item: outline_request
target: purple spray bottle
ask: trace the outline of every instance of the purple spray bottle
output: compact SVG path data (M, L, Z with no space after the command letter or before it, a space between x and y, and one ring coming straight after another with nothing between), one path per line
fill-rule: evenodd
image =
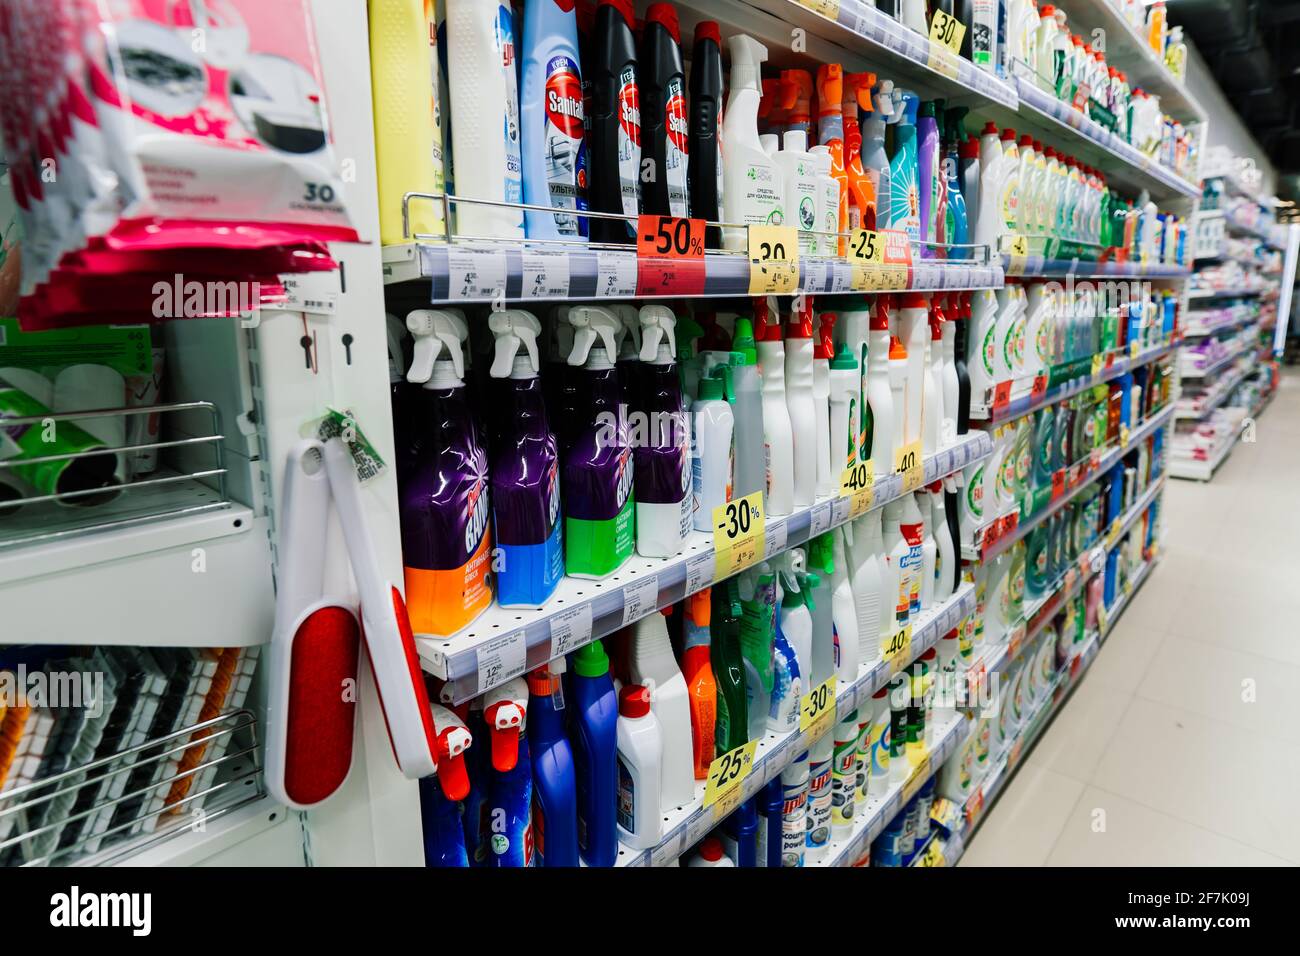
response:
M632 438L635 459L636 551L644 557L672 557L682 552L693 523L693 500L691 494L690 430L683 404L674 333L676 319L671 309L663 304L643 305L638 313L641 330L640 369L634 403L635 413Z

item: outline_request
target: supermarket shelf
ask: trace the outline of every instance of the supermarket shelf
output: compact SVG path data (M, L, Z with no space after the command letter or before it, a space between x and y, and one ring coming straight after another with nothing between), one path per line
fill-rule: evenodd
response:
M1216 384L1217 393L1197 411L1186 410L1176 407L1175 417L1178 420L1202 420L1222 404L1241 382L1245 380L1253 371L1253 367L1247 367L1235 375Z
M580 249L545 248L518 242L487 243L461 241L408 243L383 247L384 279L387 284L423 279L430 282L430 299L433 304L489 303L498 300L502 288L507 301L555 301L648 298L637 291L638 258L633 248L595 245ZM873 291L936 291L1002 287L1003 275L1000 263L959 260L926 260L915 250L907 284ZM744 297L749 295L750 261L745 254L710 251L705 254L705 276L703 292L667 288L663 297ZM852 268L846 259L800 256L800 290L810 294L852 294Z
M841 718L857 708L859 702L867 700L894 676L932 647L963 618L975 610L974 586L966 582L948 601L922 615L914 625L910 653L891 662L882 659L860 668L859 675L851 686L836 689L836 718ZM661 866L671 863L722 821L717 807L704 807L705 782L697 781L695 800L687 805L666 812L665 836L655 847L645 850L620 849L617 866ZM794 731L782 734L769 733L759 743L752 767L742 786L742 799L749 799L809 747L813 739L809 731Z
M1250 347L1242 347L1201 369L1183 369L1181 359L1179 365L1180 379L1198 379L1211 377L1232 363L1238 358L1250 351Z
M1231 288L1218 290L1193 290L1188 293L1189 300L1198 300L1237 297L1247 297L1261 294L1266 289L1260 288L1253 289L1241 288Z
M1169 463L1169 474L1175 478L1196 480L1209 482L1218 468L1229 456L1241 437L1241 428L1233 431L1232 436L1221 444L1208 459L1201 461L1187 458L1171 453Z
M614 574L598 581L564 577L548 607L536 611L504 609L493 605L462 633L448 638L417 635L417 647L424 669L446 681L457 704L583 645L617 631L645 615L675 603L715 581L716 555L710 533L693 532L683 553L670 559L649 559L634 555ZM850 519L850 500L836 497L767 522L764 557L774 556ZM987 432L973 431L959 441L924 460L924 481L928 483L959 470L990 453L992 444ZM892 474L876 479L872 508L877 508L903 495L901 475Z
M1004 274L1008 276L1040 277L1113 278L1184 279L1191 275L1191 267L1161 263L1105 262L1077 259L1046 258L1040 255L1030 255L1020 262L1013 261L1011 255L1002 254Z
M1051 693L1046 695L1035 713L1029 717L1011 743L998 758L974 792L966 800L964 806L966 821L963 842L967 846L987 815L988 810L996 800L1026 754L1033 746L1054 715L1062 708L1086 671L1095 659L1105 635L1094 632L1068 663L1059 670ZM1157 554L1138 571L1128 592L1116 600L1109 610L1111 627L1126 608L1132 597L1142 585L1159 559Z
M926 752L916 760L910 760L912 767L906 780L892 782L885 793L868 797L867 801L855 808L855 824L850 834L841 839L831 839L825 859L810 865L820 867L848 867L859 859L885 827L906 805L953 753L960 739L963 719L959 714L953 712L941 718L936 715L936 721L943 720L935 729L933 740Z
M1071 397L1096 385L1103 384L1133 369L1151 363L1174 350L1174 344L1163 344L1146 349L1133 358L1126 350L1116 350L1106 355L1103 366L1097 373L1075 378L1049 388L1042 396L1035 398L1032 393L1032 379L1023 379L1013 385L1011 398L1004 407L991 409L993 395L991 391L977 399L972 395L970 419L995 425L1035 412L1041 408Z
M1131 87L1139 87L1160 97L1161 110L1184 122L1207 120L1206 111L1186 86L1167 69L1161 57L1146 43L1146 39L1116 8L1112 0L1073 0L1068 8L1070 30L1086 38L1094 35L1093 30L1104 30L1106 63L1126 71Z
M1188 326L1182 330L1184 338L1204 337L1245 326L1258 321L1258 315L1249 315L1211 326L1205 326L1194 328ZM1197 313L1193 312L1192 317Z
M1017 520L1014 527L1001 533L991 545L985 546L984 541L992 528L1002 523L1002 517L991 519L977 529L970 545L963 545L962 556L964 560L988 560L1004 552L1075 497L1157 429L1168 423L1172 418L1174 407L1170 403L1140 425L1132 429L1127 442L1107 449L1094 459L1088 459L1073 466L1078 476L1074 482L1067 484L1067 489L1045 508L1023 520Z

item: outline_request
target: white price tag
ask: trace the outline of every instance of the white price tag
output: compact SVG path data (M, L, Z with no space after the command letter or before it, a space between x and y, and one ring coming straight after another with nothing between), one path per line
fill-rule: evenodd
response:
M1098 548L1093 554L1091 564L1091 568L1094 574L1099 573L1104 569L1106 561L1106 551L1102 548Z
M626 626L657 609L658 583L658 575L652 575L624 588L624 603L622 625Z
M596 296L600 298L622 298L635 296L637 288L637 259L635 253L602 251L597 252L597 275Z
M764 561L782 552L786 549L788 534L787 522L783 519L779 519L767 528L766 533L764 551Z
M561 612L550 620L551 646L551 657L559 657L590 642L592 634L592 613L590 603Z
M448 270L448 299L489 300L504 296L506 288L507 266L505 249L463 249L447 248Z
M684 830L673 839L659 845L652 849L650 856L650 866L655 867L661 867L672 865L684 849L683 842L685 835Z
M687 570L685 594L689 595L697 592L712 583L714 571L715 559L713 553L703 553L690 558L687 563Z
M831 526L832 516L832 502L825 502L814 506L810 518L810 537L814 537L824 532Z
M267 308L333 316L336 312L340 283L337 271L285 274L278 277L284 289L286 301L267 306Z
M847 498L838 498L831 501L832 511L831 523L835 525L843 524L849 517L851 506L851 501Z
M521 629L491 640L477 650L478 680L478 688L479 694L523 674L526 667L527 646L525 632Z
M521 299L549 299L564 298L568 296L570 284L569 258L566 253L550 251L528 250L522 251L522 274Z

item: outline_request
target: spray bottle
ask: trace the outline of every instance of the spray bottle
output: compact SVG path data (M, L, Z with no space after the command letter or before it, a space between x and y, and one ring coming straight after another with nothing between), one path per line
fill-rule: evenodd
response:
M724 118L724 138L727 160L724 169L723 211L725 221L742 225L757 224L783 225L784 190L779 168L763 149L758 138L757 120L760 95L759 69L767 57L767 49L751 37L741 34L729 38L732 68L729 97ZM744 250L747 243L747 231L742 228L723 229L723 244L726 249Z
M649 432L645 441L636 443L635 453L637 552L645 557L670 557L680 553L692 526L692 506L689 419L684 409L679 377L675 361L676 347L673 333L675 319L671 309L662 305L647 305L640 308L642 370L639 379L637 410L641 412Z
M565 728L566 711L562 680L565 664L562 658L529 674L530 712L527 730L534 774L533 832L538 865L549 867L575 867L579 865L579 855L575 766L573 753Z
M751 319L743 316L737 319L732 345L735 350L732 369L734 396L733 410L735 420L733 497L740 498L756 492L763 492L765 504L767 491L763 383L758 366L758 353Z
M831 588L831 605L835 636L836 660L836 674L839 681L846 686L856 680L863 652L862 645L863 638L859 631L857 609L850 576L851 568L845 543L844 530L837 528L827 532L830 542L830 555L818 551L818 573L825 575L829 569Z
M895 130L895 151L890 166L891 192L890 229L905 232L911 241L918 241L922 237L920 232L917 129L916 124L920 98L912 91L898 91L902 101L900 111L901 115Z
M532 823L533 783L532 763L526 730L527 686L521 678L504 686L522 685L522 698L512 698L509 705L503 705L510 713L510 724L493 727L492 705L484 706L493 738L493 769L489 772L485 806L489 849L488 865L495 867L530 867L535 865ZM504 759L513 748L513 760L499 759L498 752Z
M816 470L817 474L816 497L824 497L835 494L838 489L839 469L834 467L831 448L830 411L830 361L833 350L833 330L836 317L834 313L822 312L820 318L817 341L814 346L812 366L812 393L814 412L816 443Z
M864 168L861 153L863 139L858 117L859 109L870 111L872 107L871 91L877 74L867 72L843 75L842 117L844 132L844 162L848 195L848 229L868 228L874 229L877 216L877 201L874 182Z
M814 89L812 77L807 70L782 70L780 78L781 84L786 93L785 101L788 107L785 131L796 130L804 132L806 137L811 137L811 100Z
M797 508L810 507L815 500L818 480L818 456L820 448L815 400L813 395L814 383L813 309L811 297L804 295L795 300L799 310L791 315L785 338L784 370L786 401L791 428L794 486L793 505ZM765 376L768 368L764 365Z
M949 258L966 259L971 257L971 250L964 248L970 244L970 221L967 201L963 193L959 151L964 137L964 118L968 107L955 107L947 110L945 116L946 141L944 145L942 160L942 175L946 184L947 207L945 213L945 235L950 247L948 251Z
M720 221L723 206L724 182L722 155L723 95L724 83L720 46L720 31L716 22L704 20L696 23L690 75L688 178L691 212L697 217L713 222ZM718 227L707 227L706 232L706 247L716 250L722 244Z
M881 79L872 90L872 110L862 122L863 141L861 151L861 163L865 174L872 183L875 200L875 210L870 222L864 221L863 227L871 229L887 228L891 217L892 189L889 160L885 147L885 128L888 123L895 123L901 116L895 110L893 81Z
M401 519L407 607L414 632L448 637L467 625L490 604L492 595L488 585L491 543L487 458L465 396L463 348L469 330L460 310L416 310L407 315L407 326L416 339L408 381L423 385L425 398L414 450L407 456L411 468L400 478Z
M661 612L648 614L634 625L629 648L629 664L632 681L648 688L651 694L651 707L662 731L663 747L660 810L687 804L694 796L694 776L691 751L690 712L686 682L674 657L667 630L665 614Z
M769 516L788 515L795 509L795 480L792 423L786 398L785 381L785 351L779 323L767 323L768 306L765 298L755 300L758 339L757 351L762 373L762 415L766 470L766 499Z
M632 217L632 221L591 219L590 238L602 242L635 242L635 218L639 212L641 160L641 128L636 48L632 30L634 14L630 0L599 0L590 46L594 55L586 66L590 88L588 140L591 185L589 203L592 210Z
M643 26L638 71L641 104L643 157L651 162L655 175L642 183L641 201L643 213L684 217L690 214L687 189L688 147L685 77L680 47L680 30L676 11L670 3L652 3L647 9Z
M684 603L682 670L686 682L691 726L692 755L695 780L705 780L716 750L715 733L717 718L717 689L711 659L710 613L711 609L710 588L705 588L688 597Z
M927 100L920 104L917 131L917 190L919 231L918 238L924 244L936 243L938 239L935 229L937 196L940 171L940 139L937 117L940 101ZM935 251L927 245L923 245L921 251L924 258L935 257Z
M564 461L562 484L565 496L565 551L567 572L572 576L599 578L615 572L632 553L634 541L635 515L631 493L634 471L625 418L620 412L620 390L613 359L617 354L616 341L619 320L610 310L596 306L575 306L566 317L575 330L569 365L582 367L579 383L581 408L586 409L587 420Z
M715 736L717 754L729 752L749 741L749 717L747 709L746 669L740 641L741 616L742 612L736 583L731 579L713 590L711 641L711 656L717 692Z
M892 387L890 317L895 297L885 294L876 297L875 306L870 322L866 360L866 390L863 414L871 416L872 432L863 451L870 454L875 475L882 477L892 471L894 449L903 443L903 433L894 429L897 416L895 405L896 396Z
M843 85L842 67L839 63L824 64L818 68L816 79L819 109L818 120L818 139L820 144L827 147L831 158L831 175L839 185L839 208L836 232L843 233L848 230L848 182L844 164L844 131L842 111ZM846 241L842 239L837 243L837 255L845 255Z

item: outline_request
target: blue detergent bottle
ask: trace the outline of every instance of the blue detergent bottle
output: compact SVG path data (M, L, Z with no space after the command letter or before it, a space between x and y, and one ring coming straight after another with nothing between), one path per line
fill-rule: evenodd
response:
M419 788L425 863L426 867L469 867L461 816L461 804L446 797L435 774L418 780Z
M517 755L513 768L505 771L489 768L486 799L485 836L487 844L487 865L491 867L512 868L535 866L532 823L533 783L532 761L525 727L520 727Z
M754 799L757 806L758 815L756 835L756 866L780 869L782 865L782 841L784 798L781 780L779 775L768 782Z
M758 836L760 825L758 810L761 794L743 802L739 806L725 821L723 831L723 842L727 853L736 867L755 867L759 865L757 857L758 847Z
M550 867L575 867L579 865L577 829L576 782L573 753L564 727L565 701L562 680L564 661L560 659L527 675L530 698L528 735L533 767L533 834L538 866Z
M466 723L474 740L482 742L477 746L471 746L466 753L466 765L470 781L470 791L462 803L461 823L464 833L464 844L470 866L478 867L487 865L490 852L485 834L486 828L486 800L488 777L491 770L489 740L489 733L483 714L481 697L471 702Z
M571 740L575 767L577 810L577 835L581 860L589 866L612 867L617 857L618 845L616 822L617 766L616 759L618 707L607 654L598 639L572 654L572 679L573 695Z

